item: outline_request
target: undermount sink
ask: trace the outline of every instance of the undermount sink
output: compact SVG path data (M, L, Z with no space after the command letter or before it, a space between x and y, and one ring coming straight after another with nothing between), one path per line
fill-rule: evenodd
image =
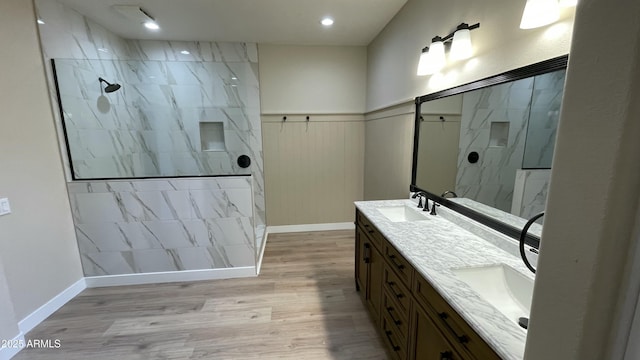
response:
M399 206L394 206L378 208L378 211L383 215L389 220L393 222L417 221L430 219L426 216L421 214L405 205Z
M481 297L487 301L507 317L516 323L518 323L520 317L529 317L531 302L533 291L533 280L527 277L510 267L504 264L487 266L452 269L453 273L461 280L467 284Z

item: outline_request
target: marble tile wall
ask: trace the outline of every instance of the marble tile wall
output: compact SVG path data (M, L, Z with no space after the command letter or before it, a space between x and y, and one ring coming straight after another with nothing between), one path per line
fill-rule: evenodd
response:
M533 77L469 92L463 95L460 142L460 148L458 160L458 172L456 178L456 193L461 197L466 197L507 212L511 209L516 170L521 168L525 145L528 118L533 86ZM490 146L491 122L509 122L508 140L505 146ZM479 155L479 161L471 164L467 158L469 153L476 151Z
M539 75L534 78L532 101L527 133L527 136L522 168L551 168L552 159L555 146L556 130L557 130L562 100L566 72L562 70L555 72Z
M511 213L525 219L528 219L545 210L551 173L551 169L529 169L525 170L517 170ZM545 218L541 218L538 222L542 223Z
M162 180L81 181L69 183L68 187L78 242L85 275L92 276L223 268L247 266L255 266L253 211L251 183L251 177L226 177L222 178L202 178Z
M241 155L248 155L257 165L261 146L258 82L257 76L248 63L221 63L194 61L188 62L127 60L129 61L56 59L56 70L74 173L76 179L247 174L252 170L240 168L236 160ZM226 151L204 151L201 147L199 122L223 122ZM99 77L121 84L120 90L112 93L104 93L98 81Z
M76 127L72 135L79 139L80 149L91 149L98 155L117 149L128 154L121 158L92 156L82 150L76 151L80 160L76 168L86 173L97 167L121 174L132 174L135 169L140 176L165 176L172 166L175 171L185 175L215 171L233 173L236 155L242 150L253 159L250 170L253 193L253 223L258 252L265 230L265 211L263 161L258 82L258 57L256 44L240 43L149 41L128 40L121 38L95 22L56 0L36 0L36 10L45 23L39 29L52 103L58 103L52 69L49 65L51 59L78 60L76 69L65 69L79 79L75 86L64 90L70 95L69 121ZM191 150L199 145L199 139L194 139L193 124L200 121L223 121L231 155L222 156L195 154ZM106 103L100 97L97 78L101 73L107 80L122 82L123 88L108 98ZM243 106L209 106L206 102L214 93ZM197 91L193 85L198 76L208 77L217 84L206 91ZM66 151L59 112L54 111L63 155ZM176 103L182 101L182 109L170 105L175 98ZM62 157L67 169L71 168L67 155ZM240 81L236 83L228 75L235 74ZM150 151L169 148L172 152ZM138 184L156 180L139 180ZM189 55L182 54L181 50L189 50ZM195 102L189 98L196 92ZM96 184L112 182L91 181ZM109 111L103 112L106 104ZM159 74L164 76L150 78ZM144 75L148 81L143 83ZM72 178L69 170L68 179Z

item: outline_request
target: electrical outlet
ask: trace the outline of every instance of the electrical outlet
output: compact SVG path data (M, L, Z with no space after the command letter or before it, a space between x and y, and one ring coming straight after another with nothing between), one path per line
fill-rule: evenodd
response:
M8 198L0 198L0 216L9 214L11 213L10 204Z

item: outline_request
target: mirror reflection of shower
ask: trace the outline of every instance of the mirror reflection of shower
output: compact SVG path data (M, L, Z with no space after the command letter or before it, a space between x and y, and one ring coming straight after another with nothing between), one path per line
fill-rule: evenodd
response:
M99 80L101 84L103 82L107 84L107 85L104 89L104 91L107 93L111 93L116 91L120 89L121 87L121 85L116 83L110 83L101 77L99 77Z

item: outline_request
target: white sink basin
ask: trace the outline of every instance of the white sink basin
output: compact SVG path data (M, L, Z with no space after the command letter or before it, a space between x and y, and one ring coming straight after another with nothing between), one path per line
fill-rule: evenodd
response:
M383 215L389 220L393 222L418 221L423 220L428 220L427 215L423 215L417 211L412 209L405 205L395 206L378 208L378 211Z
M533 292L533 280L527 277L510 267L504 264L498 264L489 266L452 269L453 273L461 280L466 283L477 293L484 299L495 307L508 318L517 323L520 317L529 317L531 305L531 300Z

